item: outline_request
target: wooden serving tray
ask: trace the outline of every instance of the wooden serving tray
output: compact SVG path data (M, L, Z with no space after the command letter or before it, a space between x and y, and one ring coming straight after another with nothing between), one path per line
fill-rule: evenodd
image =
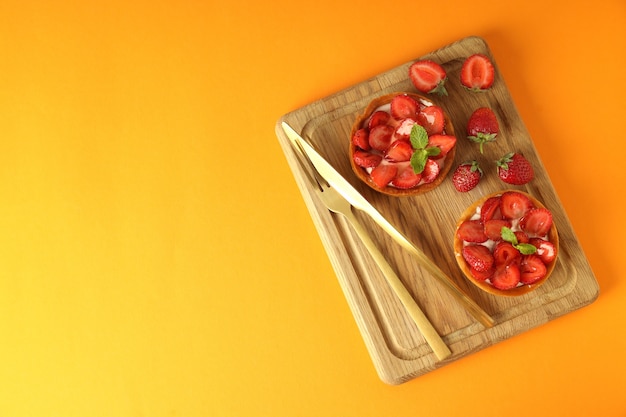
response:
M467 159L477 159L486 173L477 188L467 193L456 192L449 177L437 189L416 197L391 197L375 192L359 181L351 170L348 153L349 135L354 120L374 97L393 92L416 91L408 77L409 62L361 83L284 115L275 126L277 136L321 238L380 378L388 384L400 384L591 303L599 294L598 284L526 128L517 111L497 65L485 41L477 37L469 37L420 57L440 62L447 72L448 97L428 97L442 107L452 119L457 138L455 165ZM536 291L520 297L498 297L481 292L461 275L453 254L453 239L455 223L466 207L483 195L505 189L521 189L540 200L552 211L560 238L560 250L556 267L548 281ZM279 125L284 120L304 137L393 224L455 280L463 290L494 318L496 325L487 329L474 320L444 287L419 266L409 254L392 240L367 216L357 213L374 240L451 350L453 356L439 362L389 287L365 248L343 218L329 212L316 197L307 178L298 164L288 139ZM496 69L494 86L488 92L476 93L467 91L459 84L459 74L464 59L474 53L482 53L490 57ZM465 137L465 126L473 110L483 106L491 107L499 118L501 130L496 142L485 145L484 156L479 153L477 144L470 143ZM524 186L507 186L497 176L494 161L509 151L520 151L533 163L536 178Z

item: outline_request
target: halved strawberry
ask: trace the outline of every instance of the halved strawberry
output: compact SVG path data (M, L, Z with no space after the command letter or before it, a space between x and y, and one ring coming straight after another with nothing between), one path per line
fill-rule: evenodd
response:
M441 153L432 159L438 159L443 157L449 153L451 149L455 146L456 142L456 136L452 135L435 134L428 137L428 146L431 147L436 146L441 149Z
M521 274L520 278L522 283L527 284L531 284L537 281L545 276L547 272L547 269L544 263L539 256L535 255L527 255L522 258L520 264L520 268Z
M494 81L495 71L492 63L486 55L480 54L474 54L467 58L462 65L460 79L463 86L473 91L482 91L490 88Z
M507 264L513 262L518 262L521 258L521 254L511 243L504 241L499 241L494 247L493 253L494 259L496 265L502 265Z
M524 215L520 220L520 228L530 235L539 236L545 236L549 231L553 222L552 214L547 208L534 208Z
M484 230L487 237L492 240L497 241L502 240L501 230L502 232L502 227L506 227L511 228L511 221L504 219L490 219L484 223Z
M420 91L426 93L435 93L441 95L448 95L444 85L447 78L445 70L438 64L430 60L422 60L414 63L409 67L409 77L416 88Z
M402 140L396 140L388 148L385 153L385 158L391 161L396 162L405 162L410 160L412 155L414 151L410 143Z
M521 274L519 265L515 262L510 262L512 263L507 263L496 266L495 271L493 275L490 280L493 286L498 289L503 290L508 290L514 288L519 284L520 280L520 274Z
M533 208L533 203L526 195L513 191L506 191L500 197L500 210L505 219L516 219L521 217Z
M441 107L434 105L430 106L427 106L417 113L417 122L425 128L427 132L428 136L439 134L443 133L445 122L443 109Z
M397 173L398 169L396 165L388 164L380 164L372 170L370 176L372 180L378 187L382 188L386 186L393 180Z
M394 138L398 140L403 140L409 142L411 133L413 126L417 123L415 119L411 118L406 118L401 121L396 128L394 134Z
M486 241L489 239L485 233L484 226L480 221L476 220L464 220L459 226L457 230L457 236L462 240L468 242L477 243L481 243Z
M385 124L390 120L391 116L388 112L381 110L377 110L371 115L369 120L368 123L368 129L371 129L370 130L376 126L380 125Z
M409 189L414 187L418 185L421 180L422 174L416 174L410 165L405 166L407 167L400 168L396 176L391 183L396 187L402 189Z
M470 267L470 268L480 272L485 272L492 268L494 264L494 260L493 256L491 252L486 246L480 245L465 245L462 251L462 255L465 260Z
M494 219L501 219L500 204L500 196L494 196L488 198L483 204L480 212L481 220L484 224L487 220Z
M379 125L370 130L369 137L369 142L370 146L374 149L382 152L386 150L389 146L391 142L392 136L394 132L394 128L391 126L386 124L384 125Z
M382 160L382 156L378 154L374 154L369 152L360 150L356 150L353 155L353 159L356 165L365 168L373 168L379 165Z
M390 112L391 116L395 119L400 120L407 118L415 118L419 109L419 105L417 101L411 97L405 94L399 94L392 99L391 104Z
M470 268L470 272L473 278L477 280L478 281L484 281L491 278L495 272L495 268L492 266L491 268L485 271L478 271L472 268Z
M433 160L429 158L426 162L425 167L421 174L422 174L422 180L426 183L430 183L434 181L439 175L440 169L439 165Z
M353 136L352 139L353 144L359 148L367 151L371 149L369 142L369 132L366 128L361 128L356 131Z
M552 242L539 238L530 238L529 243L537 248L536 255L539 256L546 265L549 264L556 258L557 252L556 248Z

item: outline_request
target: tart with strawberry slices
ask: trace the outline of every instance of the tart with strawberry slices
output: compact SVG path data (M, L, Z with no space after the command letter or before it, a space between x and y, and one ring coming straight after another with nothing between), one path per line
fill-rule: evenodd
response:
M352 168L358 178L377 191L391 196L411 196L424 193L438 186L447 175L454 160L456 140L451 121L442 108L420 95L412 93L394 93L375 98L354 123L351 131L349 152Z
M555 267L559 244L558 234L550 210L529 194L515 190L507 190L485 196L467 208L458 221L454 238L454 249L456 261L467 279L486 292L497 295L510 296L522 295L534 290L546 281Z

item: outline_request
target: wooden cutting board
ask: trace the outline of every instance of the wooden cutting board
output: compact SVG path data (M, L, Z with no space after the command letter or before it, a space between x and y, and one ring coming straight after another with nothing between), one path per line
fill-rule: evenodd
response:
M399 384L419 376L589 304L600 294L598 284L526 128L518 113L488 45L482 38L469 37L418 58L428 58L440 63L448 74L448 97L428 97L444 109L452 119L457 138L455 165L467 159L477 159L486 172L478 187L467 193L457 193L448 177L437 189L416 197L389 197L376 192L361 183L351 171L348 152L350 130L355 119L374 97L394 92L416 92L408 77L409 62L361 83L284 115L276 124L276 133L331 262L380 378L388 384ZM521 189L540 200L552 211L560 238L560 250L556 267L548 281L536 291L520 297L498 297L481 292L461 275L453 254L453 239L455 223L466 207L483 195L505 189ZM367 217L357 213L374 240L451 350L453 355L442 362L438 360L389 287L369 254L346 222L326 209L316 197L307 178L298 164L288 139L279 125L284 120L305 138L394 225L419 247L473 299L494 318L496 325L488 329L475 321L441 285L416 263L412 257ZM463 59L474 53L482 53L490 57L496 69L496 80L489 92L475 93L464 90L458 81ZM464 137L465 126L473 110L483 106L491 107L499 118L501 131L495 143L486 144L484 155ZM509 151L520 151L533 163L536 178L524 186L507 186L497 177L494 161Z

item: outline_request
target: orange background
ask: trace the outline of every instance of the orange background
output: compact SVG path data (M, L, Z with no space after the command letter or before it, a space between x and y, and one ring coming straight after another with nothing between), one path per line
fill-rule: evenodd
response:
M44 416L503 416L626 416L625 276L619 262L625 253L624 140L619 130L624 119L626 35L626 2L615 0L590 5L581 1L454 1L424 4L410 0L383 2L310 1L230 2L179 0L126 1L3 0L0 9L0 415L9 417ZM378 378L273 131L279 116L471 34L487 41L600 283L600 298L591 305L397 387L385 385Z

